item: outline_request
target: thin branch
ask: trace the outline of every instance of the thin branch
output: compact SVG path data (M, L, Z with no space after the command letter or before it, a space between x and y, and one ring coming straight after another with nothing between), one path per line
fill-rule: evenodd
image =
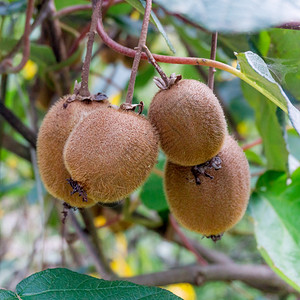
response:
M190 241L184 234L181 230L177 222L173 216L174 215L170 214L169 217L170 222L172 226L182 241L186 248L190 251L195 255L197 260L200 265L205 266L208 264L205 260L194 247L192 243Z
M216 61L204 58L188 57L179 57L153 54L154 59L158 62L168 63L175 64L200 65L210 67L214 67L228 72L238 77L247 77L238 70L226 64ZM97 31L100 36L105 44L109 47L118 52L129 57L135 57L136 50L126 47L122 45L111 39L104 29L101 16L100 16L97 28ZM147 54L143 53L142 52L141 59L148 60ZM244 78L241 79L245 80Z
M46 19L50 12L50 4L49 6L50 0L46 0L43 4L35 20L31 26L30 29L30 33L36 28ZM18 52L24 41L25 35L22 36L22 37L13 48L6 56L5 58L10 58Z
M137 48L137 50L135 53L132 69L127 92L126 99L126 103L131 104L132 102L133 95L134 91L134 87L138 68L142 54L142 52L146 44L146 40L148 31L148 28L150 17L152 5L152 0L146 0L146 4L144 16L143 21L142 28Z
M68 56L71 56L77 49L81 41L85 38L87 33L89 32L90 28L90 24L89 24L85 26L78 37L75 40L70 48L68 52Z
M90 4L82 4L84 5L79 5L69 6L60 10L55 13L54 18L59 18L66 15L74 13L79 11L90 10L92 9L92 5Z
M116 279L116 275L112 273L112 271L107 269L107 262L102 253L98 253L94 245L90 240L88 235L81 227L73 211L69 210L70 218L73 224L78 235L87 249L95 264L96 269L99 274L103 279L108 280Z
M240 265L233 263L229 264L211 265L204 266L194 265L180 267L161 272L130 277L122 278L122 279L139 284L152 286L153 285L161 286L178 283L189 283L199 286L212 281L241 281L254 288L271 293L284 295L290 293L298 293L274 273L269 267L261 265Z
M13 139L11 136L5 134L3 135L2 144L3 148L28 161L31 162L31 158L30 149L22 144L21 144Z
M165 8L161 7L160 8L168 15L173 16L180 20L186 24L191 25L191 26L200 30L207 33L210 33L210 31L203 27L195 23L181 15L182 14L177 13L173 13L166 10Z
M253 142L242 146L242 149L245 151L252 148L257 145L261 144L262 143L262 139L260 138L257 139L257 140Z
M14 113L10 110L0 101L0 115L18 132L28 141L33 148L36 148L36 139L37 137L35 133L25 125L22 122Z
M93 11L91 24L89 33L88 34L88 39L86 53L85 60L82 69L81 82L81 86L79 91L79 95L83 97L87 97L91 95L90 94L88 87L89 72L91 59L92 55L92 51L96 29L97 24L100 14L101 14L100 9L102 2L102 0L94 0L93 3Z
M58 20L53 18L56 11L54 0L50 0L49 5L50 12L46 23L48 28L48 32L50 43L56 58L56 61L59 62L65 61L67 58L67 52L65 44L62 35L62 33L59 22ZM70 92L70 76L68 67L64 67L59 74L59 81L61 88L61 94L66 94Z
M256 81L247 76L243 73L235 68L231 66L217 61L204 58L182 57L178 57L161 55L153 54L154 59L159 62L175 64L200 65L217 68L232 74L233 75L238 77L254 88L262 94L278 105L283 111L287 113L287 108L283 104L279 103L275 96L257 84ZM114 41L108 36L103 27L102 18L100 18L98 23L97 30L104 43L111 48L118 52L122 54L130 57L134 57L136 52L135 50L125 47ZM142 53L141 59L147 59L147 55L144 53Z
M233 263L232 259L225 254L216 250L202 246L198 241L190 239L186 237L189 241L189 242L193 247L207 262L215 264L229 264ZM186 245L179 236L177 233L173 238L173 241L182 246L186 248Z
M23 37L24 35L23 46L23 56L21 62L17 66L9 68L10 59L8 58L2 61L1 65L0 66L0 73L16 73L22 70L29 58L30 52L30 42L29 38L31 29L30 26L30 20L31 20L34 8L34 0L28 0L28 6L27 4L26 14L25 27Z
M211 60L215 60L216 59L217 41L218 33L216 32L212 34L211 49L210 58ZM207 82L208 87L212 90L214 89L214 74L216 71L217 70L213 67L209 67L208 76L208 84Z
M91 213L88 209L84 209L84 208L79 210L80 213L84 222L87 232L90 236L93 243L96 248L98 253L102 252L101 251L100 245L100 241L98 236L97 231L95 227L93 217ZM106 267L108 267L107 265Z

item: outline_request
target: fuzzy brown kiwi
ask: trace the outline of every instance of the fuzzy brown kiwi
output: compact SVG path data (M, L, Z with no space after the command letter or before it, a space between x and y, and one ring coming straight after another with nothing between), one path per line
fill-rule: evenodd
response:
M221 169L208 168L206 173L214 178L212 179L204 175L199 178L202 183L198 184L190 167L186 167L167 162L165 169L165 191L171 212L173 213L175 217L184 227L202 234L208 237L217 236L234 226L243 216L247 206L250 192L250 175L248 162L242 150L234 139L227 135L223 148L218 156L221 160Z
M70 103L66 102L70 95L67 95L58 100L50 109L46 115L39 130L37 142L37 156L39 169L42 181L50 194L74 207L84 207L93 205L95 203L89 196L86 203L77 193L71 196L72 189L70 185L67 181L71 176L64 166L63 157L63 149L66 141L72 130L76 124L90 113L96 110L99 110L108 106L108 101L97 102L95 101L89 102L76 100Z
M203 83L195 80L181 80L166 90L160 90L154 97L150 105L148 114L151 122L159 132L159 136L162 149L165 153L170 161L177 164L187 166L191 166L203 163L209 160L219 152L223 144L227 131L227 127L223 111L217 99L210 88Z
M78 181L92 198L103 203L110 203L118 201L132 192L144 182L155 164L158 153L158 137L156 132L150 123L146 118L131 111L118 110L111 108L106 110L104 114L96 112L92 113L74 128L67 141L64 150L64 159L65 165L74 180Z

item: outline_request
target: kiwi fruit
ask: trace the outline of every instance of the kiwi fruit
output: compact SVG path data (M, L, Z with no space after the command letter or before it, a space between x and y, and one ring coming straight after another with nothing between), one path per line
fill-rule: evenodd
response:
M39 130L37 142L37 156L39 169L42 181L51 195L75 207L82 207L94 205L94 201L88 197L86 203L78 194L70 195L73 190L71 186L67 181L71 176L64 166L63 157L63 149L66 141L72 130L78 122L86 117L90 113L108 106L108 101L99 102L95 101L89 102L76 100L70 103L66 102L70 95L66 95L58 100L49 110L44 119Z
M158 153L158 137L156 132L148 120L143 116L139 115L132 111L118 110L110 108L103 113L96 111L92 113L76 126L70 135L65 145L63 156L65 165L72 178L78 182L91 197L99 202L106 203L112 203L120 200L132 192L145 181L155 164Z
M220 151L227 133L227 127L223 111L217 99L210 88L206 85L196 80L191 80L187 79L178 81L168 89L159 91L154 97L150 105L148 114L151 122L159 133L160 144L168 159L173 163L185 166L191 166L200 164L205 162L212 158Z
M170 209L176 219L186 228L204 235L208 237L215 237L220 235L235 225L243 216L247 206L250 193L250 175L248 162L242 150L234 139L228 135L218 157L221 161L221 168L216 170L207 163L208 169L199 178L195 178L191 167L180 166L168 161L165 168L165 191Z

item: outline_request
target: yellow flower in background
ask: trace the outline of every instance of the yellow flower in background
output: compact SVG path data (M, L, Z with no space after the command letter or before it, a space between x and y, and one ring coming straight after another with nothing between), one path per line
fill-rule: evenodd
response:
M133 270L132 269L122 256L118 256L118 257L111 261L110 265L113 271L119 276L123 277L127 277L134 276Z
M239 123L238 123L237 127L237 131L242 135L244 135L248 133L250 129L247 123L243 121Z
M31 80L35 75L37 72L38 68L36 64L33 61L29 60L28 60L23 69L22 72L23 77L27 80Z
M6 161L7 164L10 168L14 169L16 168L18 164L18 160L17 158L13 156L9 156Z
M169 285L163 288L168 290L179 297L180 297L185 300L196 300L196 294L194 289L192 285L187 283L178 283L180 284L175 284Z
M136 10L135 10L131 13L130 18L133 20L139 20L140 16L140 13Z
M106 224L106 220L107 221L105 217L101 215L100 215L95 218L94 219L94 223L95 227L100 227Z
M112 105L120 105L121 101L121 92L119 92L110 97L110 101Z

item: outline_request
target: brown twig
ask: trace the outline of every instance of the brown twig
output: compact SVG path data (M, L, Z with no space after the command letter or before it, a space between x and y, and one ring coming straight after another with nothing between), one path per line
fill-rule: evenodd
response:
M228 264L233 263L232 259L225 254L221 252L217 251L213 249L207 248L201 245L198 241L190 239L189 238L189 242L193 245L193 247L207 262L215 264ZM177 234L173 236L173 241L182 246L186 248L186 245L179 236L178 234Z
M30 28L30 33L44 21L47 17L50 12L50 8L49 4L50 0L47 0L43 2L42 6L39 11L38 15L33 23ZM22 46L24 41L25 36L24 34L12 49L6 56L5 58L10 58L17 53Z
M90 23L84 27L80 34L75 40L70 48L68 52L68 56L71 56L77 49L80 43L85 37L88 32L89 32L90 28Z
M168 63L175 64L200 65L221 69L241 78L242 77L242 73L236 69L226 64L216 61L204 58L190 57L179 57L153 54L154 59L158 62ZM134 57L136 53L136 50L126 47L118 43L109 37L109 35L105 32L101 16L100 15L99 21L97 27L97 31L100 36L105 44L109 47L113 49L113 50L129 57ZM142 52L141 59L148 60L147 54Z
M245 151L252 148L257 145L261 144L262 143L262 139L260 138L257 139L257 140L253 142L242 146L242 149Z
M23 42L23 54L21 62L16 66L14 67L9 67L10 62L10 58L7 58L3 60L0 66L0 73L16 73L20 71L25 65L29 58L30 52L30 42L29 38L31 29L30 26L30 20L31 20L34 8L34 0L28 0L28 2L26 12L26 16L24 32L23 37L24 35Z
M123 278L122 279L139 284L152 286L153 285L163 286L165 285L179 283L189 283L199 286L212 281L234 281L236 280L241 281L252 287L266 292L283 295L290 293L300 294L296 291L272 271L269 267L261 265L241 265L234 263L230 264L222 264L202 266L196 265L185 266L171 269L167 271L159 272L155 273Z
M10 110L0 101L0 115L18 132L28 141L33 148L36 148L36 138L37 138L35 133L20 121L20 119Z
M143 49L146 44L146 40L148 31L148 28L150 17L152 5L152 0L146 0L146 4L144 16L143 21L142 28L137 48L135 54L129 82L126 98L126 103L131 105L133 96L134 91L134 87L138 68L142 54Z
M91 24L89 33L88 34L88 40L87 45L86 54L84 62L82 69L81 82L81 86L79 91L79 95L83 97L87 97L91 95L90 94L88 87L89 72L91 59L92 55L92 51L97 24L100 14L100 9L102 2L102 0L93 0L93 11Z
M81 5L75 5L66 7L55 13L54 18L59 18L66 15L74 13L79 11L90 10L92 9L92 5L90 4L83 4Z
M56 57L56 61L59 62L65 61L67 58L67 52L65 44L63 39L62 34L61 28L58 20L53 18L55 14L56 10L54 0L50 0L49 3L50 12L48 17L45 23L47 25L50 44ZM70 75L68 67L64 67L59 74L59 90L61 95L68 94L70 91ZM52 76L56 77L54 74Z
M182 241L186 248L190 251L195 255L197 260L200 265L205 266L208 264L205 260L194 247L192 243L190 241L184 234L179 227L179 225L171 213L169 216L170 223Z
M95 267L97 271L102 278L106 280L111 280L116 279L117 276L116 276L108 266L107 260L106 259L101 252L99 253L92 242L90 240L88 235L81 227L78 221L73 212L74 211L70 211L70 218L77 233L80 238L87 249L95 264Z
M21 144L12 138L11 136L5 134L3 135L2 144L3 148L28 161L31 162L31 160L30 149L27 147Z
M191 25L191 26L200 30L206 33L210 33L210 31L205 28L186 18L180 14L178 13L173 13L168 11L164 8L163 7L159 7L168 15L173 16L180 20L186 24Z
M212 34L211 47L210 59L213 60L217 59L216 58L217 41L218 33L216 32ZM208 82L207 84L209 88L213 90L214 88L214 75L216 71L217 70L213 67L209 67L208 76Z

